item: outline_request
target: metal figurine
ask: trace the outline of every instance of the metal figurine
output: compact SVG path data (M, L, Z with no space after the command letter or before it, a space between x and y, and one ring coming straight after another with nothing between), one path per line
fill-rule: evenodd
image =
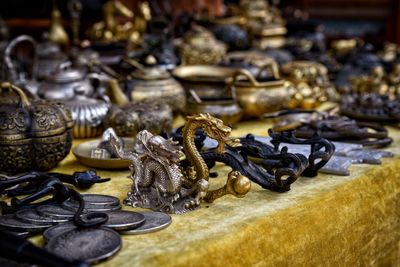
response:
M67 46L69 42L69 38L63 26L62 21L61 13L56 4L54 0L53 2L53 9L51 13L51 23L49 31L49 40L64 47L66 47Z
M134 183L126 201L129 205L138 206L171 213L182 213L199 208L201 200L212 202L216 199L226 194L232 194L238 197L244 196L250 189L250 180L236 172L229 173L227 184L223 187L213 191L209 190L209 170L195 145L195 134L197 129L203 129L206 134L219 142L217 153L224 153L225 144L237 145L237 141L229 137L231 129L224 125L222 121L207 114L188 117L182 132L183 139L183 150L189 163L183 170L179 164L182 153L182 147L171 139L167 140L160 136L155 136L145 130L138 133L136 137L136 144L135 151L125 152L119 138L110 129L108 139L114 151L118 152L119 157L132 160L132 169L131 177Z
M87 32L89 39L96 42L108 43L124 41L128 41L131 49L141 47L143 40L143 35L146 31L148 21L151 19L151 10L148 2L142 2L137 5L138 12L134 15L132 11L121 2L117 0L108 0L103 6L102 10L103 16L103 20L94 24ZM123 17L131 19L133 18L133 22L129 21L125 23L121 23L118 21L118 17Z

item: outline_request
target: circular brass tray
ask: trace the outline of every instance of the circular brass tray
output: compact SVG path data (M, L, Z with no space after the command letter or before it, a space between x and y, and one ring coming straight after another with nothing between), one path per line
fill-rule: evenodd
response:
M99 140L95 140L82 143L76 146L72 150L72 152L80 163L87 166L95 168L104 169L125 169L129 167L131 163L129 160L125 160L117 158L105 159L91 158L91 150L97 147L101 141L101 139L97 139ZM126 150L132 150L134 145L134 141L130 138L123 138Z

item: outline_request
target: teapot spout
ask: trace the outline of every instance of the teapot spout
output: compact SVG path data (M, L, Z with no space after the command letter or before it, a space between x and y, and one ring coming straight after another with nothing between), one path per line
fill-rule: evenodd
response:
M123 92L119 85L117 80L115 79L110 79L109 82L109 95L111 99L112 103L113 103L119 106L123 106L129 103L129 101L127 97Z

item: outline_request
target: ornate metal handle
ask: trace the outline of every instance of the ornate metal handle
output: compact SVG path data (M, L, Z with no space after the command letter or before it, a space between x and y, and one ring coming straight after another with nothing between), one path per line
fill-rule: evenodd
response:
M235 86L237 81L239 77L243 76L254 86L259 86L259 84L257 81L249 71L244 69L238 69L233 75L230 82L228 84L229 87Z
M32 72L31 74L34 79L36 76L37 54L37 49L35 40L31 37L27 35L22 35L12 40L7 46L4 53L4 61L10 73L10 80L14 82L18 80L18 75L15 68L14 64L11 59L11 53L17 44L27 41L27 42L31 43L34 51L33 61L32 68Z
M272 74L275 79L280 79L279 71L278 68L278 64L277 66L276 62L270 61L272 62L269 62L260 67L259 71L256 76L256 77L260 77L263 72L267 70L269 70Z
M20 100L20 104L24 107L31 105L30 104L30 102L28 98L21 88L18 87L8 82L4 82L0 84L0 88L1 90L6 89L12 90L13 91L19 96Z

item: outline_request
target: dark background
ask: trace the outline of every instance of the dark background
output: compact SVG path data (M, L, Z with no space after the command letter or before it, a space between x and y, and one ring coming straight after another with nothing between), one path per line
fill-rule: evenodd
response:
M280 6L283 11L291 12L296 8L302 10L310 19L323 25L328 39L359 37L366 39L367 41L379 46L385 41L392 41L400 44L400 0L280 0ZM10 28L13 36L25 33L38 37L49 27L49 18L53 1L49 0L8 0L4 1L0 1L0 16L3 17ZM198 10L203 7L207 7L214 15L222 14L223 10L223 0L170 0L173 13L177 14L183 10L187 11ZM82 24L82 32L95 22L101 20L101 6L107 0L81 0L83 5ZM69 16L67 6L67 0L56 0L57 5L62 12L63 22L68 32L69 30ZM134 11L138 0L121 0L126 5ZM236 0L224 0L227 2L236 2ZM165 0L157 0L160 2Z

